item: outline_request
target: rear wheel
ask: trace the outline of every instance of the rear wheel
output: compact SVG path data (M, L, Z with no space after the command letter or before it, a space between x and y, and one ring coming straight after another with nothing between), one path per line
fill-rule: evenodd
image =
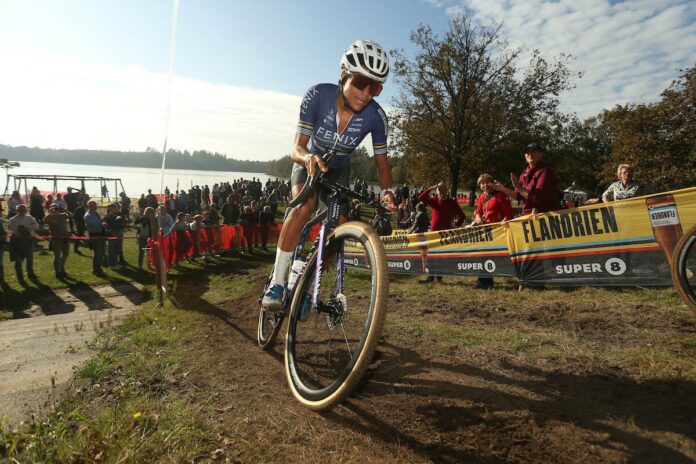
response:
M358 222L350 222L340 226L327 238L324 250L324 263L320 271L317 267L318 249L308 259L305 271L298 280L289 315L285 359L289 385L295 397L308 408L316 410L330 409L344 399L360 381L371 360L382 330L389 279L382 242L370 226ZM317 307L311 307L311 296L318 292Z
M267 311L260 307L260 311L257 332L257 342L262 349L266 350L273 346L275 340L280 330L284 317L283 313L277 314L270 311ZM259 299L259 306L264 295L270 284L272 274L267 280L260 298Z
M675 247L672 262L672 279L679 294L685 303L692 309L696 309L696 224L683 235Z

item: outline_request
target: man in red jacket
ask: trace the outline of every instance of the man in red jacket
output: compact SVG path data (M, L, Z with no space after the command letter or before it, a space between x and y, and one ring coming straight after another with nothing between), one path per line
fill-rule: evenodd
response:
M445 183L441 181L437 184L427 188L419 195L418 201L430 206L431 210L431 231L445 230L459 227L466 219L464 213L459 206L455 199L449 197L449 193ZM437 197L431 197L430 193L433 189L437 189ZM437 281L442 282L442 277L438 276ZM427 279L432 282L432 276Z
M465 216L455 199L449 197L449 192L443 181L437 184L427 188L418 196L418 201L428 205L432 210L430 230L433 231L450 229L458 227L465 221ZM437 189L437 197L431 197L430 193L433 189Z

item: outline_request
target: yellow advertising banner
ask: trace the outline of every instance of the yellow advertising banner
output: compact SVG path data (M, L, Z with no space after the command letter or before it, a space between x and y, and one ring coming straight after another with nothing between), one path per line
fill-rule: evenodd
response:
M501 275L514 276L515 272L509 257L506 224L491 224L486 225L415 234L395 233L388 237L382 237L386 252L388 267L394 273L445 275L477 275L484 276Z
M529 215L501 223L417 234L398 232L383 238L389 269L391 273L476 276L516 276L524 283L532 285L667 285L671 284L670 265L672 250L684 231L696 223L696 187L681 190L547 213ZM361 255L357 250L347 249L346 254L348 264L360 265Z
M675 245L685 229L696 223L696 188L682 190L565 210L519 217L509 222L509 252L518 276L523 282L533 284L625 285L663 285L671 283L669 262Z

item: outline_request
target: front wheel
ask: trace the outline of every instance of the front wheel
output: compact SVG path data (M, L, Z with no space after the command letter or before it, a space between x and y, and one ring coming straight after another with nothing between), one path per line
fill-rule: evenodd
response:
M324 410L333 407L349 395L361 379L370 362L380 336L385 314L385 303L388 293L389 280L382 242L372 228L360 222L350 222L340 226L327 237L323 252L323 265L318 269L318 248L309 256L305 270L298 280L290 310L286 342L285 363L289 384L294 396L305 406L314 410ZM318 294L316 306L312 305L312 296Z

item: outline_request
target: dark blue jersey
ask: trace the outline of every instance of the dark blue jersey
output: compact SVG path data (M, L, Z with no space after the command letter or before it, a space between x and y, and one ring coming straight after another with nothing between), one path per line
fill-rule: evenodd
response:
M338 133L338 122L336 102L338 94L338 85L325 83L313 86L306 92L301 105L297 133L309 136L308 150L313 154L324 155L327 151L334 150L335 154L328 164L333 168L341 168L347 166L350 161L349 156L359 145L369 132L372 137L374 156L384 156L387 152L387 117L380 105L373 98L360 113L354 114L342 133Z

